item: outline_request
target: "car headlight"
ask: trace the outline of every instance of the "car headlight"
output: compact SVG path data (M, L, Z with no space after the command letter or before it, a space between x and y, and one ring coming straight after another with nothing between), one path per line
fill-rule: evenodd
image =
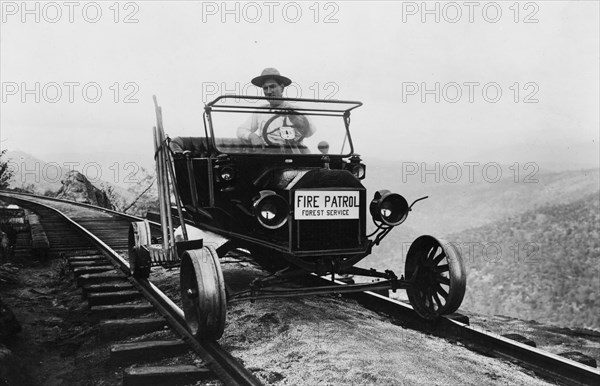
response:
M360 179L364 179L365 177L365 166L362 164L351 164L349 169L352 174L357 178Z
M233 181L236 176L236 172L231 160L227 154L221 154L217 156L215 163L215 167L216 175L219 181L227 183Z
M360 156L355 154L350 157L349 161L350 162L346 164L345 169L349 171L358 179L364 179L366 174L366 167L361 161L361 160Z
M253 202L254 213L259 223L267 229L277 229L283 226L287 222L289 209L288 204L284 198L272 191L268 190L260 191L260 196Z
M229 165L225 165L227 166L220 167L219 170L219 176L222 181L228 182L232 181L235 177L235 171L233 167Z
M403 196L386 190L381 190L376 192L373 199L370 204L370 212L374 220L382 222L387 225L394 226L401 224L406 218L410 209L407 202Z

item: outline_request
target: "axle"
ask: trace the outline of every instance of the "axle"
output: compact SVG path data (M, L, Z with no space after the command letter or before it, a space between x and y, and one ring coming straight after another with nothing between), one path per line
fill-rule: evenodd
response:
M403 279L394 279L377 282L341 285L333 285L310 287L303 288L285 289L277 288L279 289L258 288L255 286L249 291L244 291L234 294L229 297L228 301L237 301L248 300L252 301L264 299L317 295L351 293L368 291L393 290L409 288L413 283Z

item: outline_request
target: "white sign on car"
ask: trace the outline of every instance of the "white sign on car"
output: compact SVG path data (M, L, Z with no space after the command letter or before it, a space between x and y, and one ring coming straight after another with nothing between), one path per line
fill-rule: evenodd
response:
M297 220L321 220L344 219L359 219L359 191L332 191L316 190L304 191L300 190L296 192L294 202L294 218Z

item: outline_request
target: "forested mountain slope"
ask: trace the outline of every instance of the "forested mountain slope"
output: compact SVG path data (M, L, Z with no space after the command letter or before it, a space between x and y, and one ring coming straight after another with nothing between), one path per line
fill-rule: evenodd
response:
M467 291L463 307L484 314L500 314L565 326L575 326L600 329L600 196L597 192L571 203L560 205L548 205L484 226L463 231L448 237L460 246L468 268L468 280Z

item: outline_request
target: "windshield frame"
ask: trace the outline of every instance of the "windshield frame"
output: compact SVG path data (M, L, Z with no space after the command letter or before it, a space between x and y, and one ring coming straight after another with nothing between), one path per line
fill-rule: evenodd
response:
M330 99L324 100L300 98L280 98L259 96L231 95L226 94L218 97L210 102L205 104L203 117L206 135L209 140L211 145L218 153L227 154L239 154L236 152L225 152L220 149L216 143L212 115L213 112L226 113L237 113L244 114L259 113L267 111L282 114L290 114L290 108L280 108L267 105L261 106L236 105L231 103L219 104L219 102L227 99L269 101L302 102L319 105L319 107L312 108L294 107L294 111L309 116L320 116L339 117L343 120L345 128L345 141L347 140L349 147L349 152L342 154L333 154L337 156L346 157L354 155L354 147L349 128L351 111L363 105L358 101L338 100ZM251 153L239 152L242 154L278 155L289 156L289 154L276 154L263 152ZM314 156L320 154L314 153L298 154L305 156Z

